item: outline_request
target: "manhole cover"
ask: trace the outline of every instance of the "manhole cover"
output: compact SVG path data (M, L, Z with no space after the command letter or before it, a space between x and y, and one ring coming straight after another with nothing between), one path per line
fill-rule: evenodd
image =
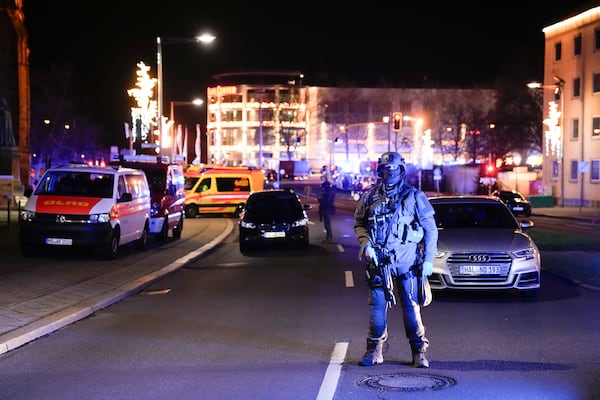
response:
M362 379L357 382L358 385L369 389L376 389L382 391L415 392L416 391L435 391L454 386L457 382L452 378L438 375L415 373L394 373L392 374L386 374L370 376Z

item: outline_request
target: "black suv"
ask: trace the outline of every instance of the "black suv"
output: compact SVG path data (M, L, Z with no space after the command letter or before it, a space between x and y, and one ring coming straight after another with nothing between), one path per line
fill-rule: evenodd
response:
M491 194L501 199L508 207L514 215L524 215L528 217L531 216L532 210L531 205L528 199L523 196L520 192L513 190L496 190Z
M291 244L301 248L308 248L309 242L308 216L306 211L311 208L311 204L303 204L297 194L292 189L273 189L254 192L250 194L240 213L239 226L239 243L240 251L244 253L261 246Z

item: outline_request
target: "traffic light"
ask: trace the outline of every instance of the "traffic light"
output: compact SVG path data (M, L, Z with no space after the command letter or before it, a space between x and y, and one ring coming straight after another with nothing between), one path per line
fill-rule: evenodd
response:
M403 116L401 112L394 112L392 116L393 129L394 131L398 131L402 130L402 124Z

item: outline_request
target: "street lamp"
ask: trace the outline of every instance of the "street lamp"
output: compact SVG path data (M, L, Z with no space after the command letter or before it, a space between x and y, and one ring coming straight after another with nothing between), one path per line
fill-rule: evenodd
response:
M191 101L170 101L170 115L169 119L170 131L170 135L171 143L170 141L171 155L171 160L173 160L175 155L175 127L174 110L175 106L193 105L198 106L202 105L205 102L201 99L198 98ZM161 141L161 147L162 145L162 139Z
M564 87L565 81L558 76L553 75L554 84L548 85L544 85L538 82L532 82L527 84L528 87L532 89L552 89L554 93L554 100L560 99L560 112L558 116L559 120L558 122L559 128L558 132L560 137L557 143L553 143L553 146L559 146L557 153L557 158L560 164L560 206L564 208L564 183L565 179L564 168L564 146L565 142L564 135L565 131L564 124L564 107L565 103L564 98ZM553 116L550 116L549 120L553 120ZM556 138L552 138L551 139L556 140Z
M159 143L162 147L163 135L163 107L164 85L163 72L162 49L162 43L166 44L171 43L175 44L180 43L200 43L209 44L215 40L216 36L206 33L194 38L164 38L158 37L156 38L157 48L157 72L158 76L157 81L158 103L157 112L158 110L158 116L157 120L159 131ZM159 153L163 153L160 147L159 148Z

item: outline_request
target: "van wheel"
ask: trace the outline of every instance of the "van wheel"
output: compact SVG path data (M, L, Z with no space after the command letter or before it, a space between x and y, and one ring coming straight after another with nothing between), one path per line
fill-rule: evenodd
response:
M179 239L181 237L184 223L184 218L183 213L180 217L180 218L177 225L173 228L172 232L173 236L175 239Z
M141 250L145 249L147 244L148 238L148 223L146 223L142 232L141 236L135 242L135 247L140 250Z
M105 258L110 259L114 259L117 257L120 245L120 237L119 232L118 230L114 230L111 235L110 241L103 252Z
M193 205L187 205L185 209L186 217L191 218L195 218L198 214L198 210L197 206Z
M163 222L162 228L158 236L159 241L163 242L167 240L169 231L168 220L168 219L166 216Z

